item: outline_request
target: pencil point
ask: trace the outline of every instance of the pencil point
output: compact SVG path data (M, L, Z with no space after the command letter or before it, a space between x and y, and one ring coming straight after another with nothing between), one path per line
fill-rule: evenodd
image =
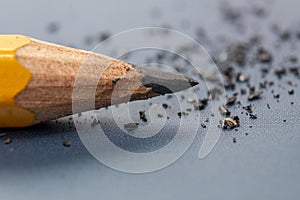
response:
M154 92L163 95L169 93L173 93L187 89L196 85L199 84L197 81L191 78L182 75L177 73L163 71L142 66L135 66L133 67L145 76L142 78L142 82L145 87L151 87Z

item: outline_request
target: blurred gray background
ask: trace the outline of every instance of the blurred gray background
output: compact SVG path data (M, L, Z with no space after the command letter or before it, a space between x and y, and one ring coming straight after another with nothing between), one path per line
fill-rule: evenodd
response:
M13 142L7 146L3 143L5 138L0 138L0 199L6 200L27 199L131 199L252 199L300 199L300 167L299 88L295 88L295 95L289 97L283 88L275 85L276 92L283 92L279 103L270 95L265 95L262 100L255 102L255 111L260 119L253 121L247 119L239 131L227 131L223 133L218 143L211 154L203 160L198 160L198 152L207 130L199 128L199 133L188 151L171 166L155 172L137 175L124 173L113 170L100 163L90 155L80 141L73 126L69 127L67 118L59 123L51 122L23 129L4 129L0 131L8 133ZM246 18L247 31L236 34L233 27L224 25L220 11L223 1L217 0L196 0L192 1L162 0L140 1L136 0L120 1L72 1L60 0L44 1L30 0L26 1L2 0L0 8L0 21L1 33L18 33L55 43L91 50L100 42L104 32L110 35L133 28L148 26L170 27L196 39L199 28L204 29L206 34L211 39L203 41L203 45L212 52L223 47L217 42L220 37L228 38L229 41L259 31L264 32L267 42L270 25L275 22L287 27L299 26L300 18L299 9L300 3L296 0L267 0L263 1L227 0L231 6L249 8L255 4L267 9L268 17L260 21ZM179 122L175 112L165 133L174 132L173 125ZM62 145L63 140L71 141L71 147L67 148ZM275 51L275 57L280 57L283 53ZM204 117L210 114L209 109L204 112ZM266 107L267 102L271 105L271 110ZM113 125L110 129L113 134L115 129ZM294 80L298 85L300 80ZM253 129L248 128L252 123ZM294 52L299 52L296 47ZM233 143L235 137L237 142ZM293 101L294 105L289 104Z

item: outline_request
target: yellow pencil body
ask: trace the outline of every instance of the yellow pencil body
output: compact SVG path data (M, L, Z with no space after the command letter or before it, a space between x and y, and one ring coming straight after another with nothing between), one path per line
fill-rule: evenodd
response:
M0 99L0 127L20 127L27 126L32 124L34 120L34 114L26 109L23 108L17 105L15 101L15 96L24 89L30 80L32 76L30 72L19 63L16 58L16 50L21 47L30 43L32 41L27 37L19 35L0 35Z

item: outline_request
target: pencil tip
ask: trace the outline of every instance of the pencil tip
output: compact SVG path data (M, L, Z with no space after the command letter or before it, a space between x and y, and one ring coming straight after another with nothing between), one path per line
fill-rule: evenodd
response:
M145 87L151 87L154 92L163 95L169 93L173 93L187 89L196 85L199 84L197 81L191 78L182 75L177 73L163 71L142 66L135 66L133 67L145 76L142 78L142 82Z

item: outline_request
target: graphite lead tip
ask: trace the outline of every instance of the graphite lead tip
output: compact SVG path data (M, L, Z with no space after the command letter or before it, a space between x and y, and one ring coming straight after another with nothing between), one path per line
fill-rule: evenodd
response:
M146 87L151 87L153 91L159 94L163 95L169 93L173 93L181 91L187 89L196 85L199 84L197 81L191 78L182 75L178 73L169 72L158 70L151 68L143 66L135 66L133 67L145 76L142 79L142 84Z

